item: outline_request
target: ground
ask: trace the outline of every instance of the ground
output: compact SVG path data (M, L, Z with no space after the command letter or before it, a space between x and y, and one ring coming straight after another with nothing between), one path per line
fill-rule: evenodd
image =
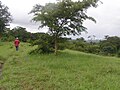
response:
M2 69L2 74L0 77L0 90L119 90L120 86L119 84L120 82L120 60L119 58L111 57L105 57L91 54L85 53L69 50L60 51L57 57L53 54L29 55L28 53L36 47L30 46L30 44L26 43L21 43L20 48L20 49L17 53L15 50L13 43L5 42L4 43L0 43L0 57L0 61L4 62L4 65Z

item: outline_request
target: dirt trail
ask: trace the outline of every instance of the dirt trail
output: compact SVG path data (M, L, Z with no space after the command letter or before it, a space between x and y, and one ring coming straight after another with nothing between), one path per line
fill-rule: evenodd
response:
M2 69L4 65L4 63L3 62L0 62L0 77L2 73Z

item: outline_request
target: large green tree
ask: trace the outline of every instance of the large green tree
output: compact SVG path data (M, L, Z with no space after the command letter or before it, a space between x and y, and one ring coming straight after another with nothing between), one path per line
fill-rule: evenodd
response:
M105 36L106 40L101 41L100 44L101 51L106 54L110 54L114 53L115 54L119 52L120 50L120 37L115 36L109 37L111 36Z
M26 28L20 26L16 26L18 27L13 28L10 33L14 35L11 36L18 37L20 41L27 42L28 38L29 40L31 36L30 37L31 33L29 32L27 32Z
M0 35L2 33L7 25L10 25L8 23L12 21L10 12L8 10L9 8L7 6L3 5L1 1L0 2Z
M40 26L41 28L43 27L47 27L49 28L48 33L54 37L55 45L55 53L57 53L57 52L58 45L57 44L58 38L64 35L66 36L67 35L80 35L82 31L86 31L87 28L83 26L83 24L84 20L89 19L95 22L96 22L95 19L87 15L86 12L89 7L97 7L98 4L96 3L100 0L85 0L79 1L63 0L59 0L58 2L54 3L48 3L44 6L38 4L34 6L30 13L33 13L34 14L33 21L40 22Z

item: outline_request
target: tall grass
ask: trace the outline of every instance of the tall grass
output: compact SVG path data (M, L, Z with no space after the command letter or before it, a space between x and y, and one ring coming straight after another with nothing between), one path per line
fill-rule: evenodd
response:
M1 46L0 47L0 55L6 58L7 59L4 66L1 79L0 82L0 89L5 90L119 90L120 86L119 84L120 82L120 60L119 58L105 57L88 54L75 51L68 50L60 51L59 55L55 56L54 54L44 55L28 55L29 51L35 48L36 47L32 47L28 44L22 43L20 47L20 51L18 52L15 51L14 48L15 47L11 48L10 44L8 44ZM2 49L4 52L1 51Z

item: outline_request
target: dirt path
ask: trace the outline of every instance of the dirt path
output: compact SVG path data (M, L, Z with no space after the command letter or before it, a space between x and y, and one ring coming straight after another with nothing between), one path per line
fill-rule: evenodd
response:
M0 77L2 74L2 70L4 63L2 62L0 62Z

